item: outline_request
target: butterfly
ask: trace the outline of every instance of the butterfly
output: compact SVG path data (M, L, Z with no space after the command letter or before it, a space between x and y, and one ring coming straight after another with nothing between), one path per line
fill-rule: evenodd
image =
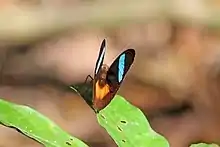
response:
M110 102L113 99L120 87L120 86L124 79L126 74L130 68L133 63L135 56L135 50L133 49L128 49L122 52L114 61L110 66L103 64L106 50L106 43L105 39L104 39L101 44L101 45L97 61L95 66L94 77L90 75L87 76L84 84L75 85L71 85L70 88L76 90L84 99L91 108L97 113L101 110L105 108ZM90 77L91 81L87 82Z

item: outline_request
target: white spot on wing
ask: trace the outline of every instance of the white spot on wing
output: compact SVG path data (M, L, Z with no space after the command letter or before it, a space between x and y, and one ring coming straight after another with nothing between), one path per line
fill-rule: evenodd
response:
M104 48L99 59L98 58L98 63L96 69L95 70L96 75L97 73L99 68L100 68L102 60L103 60L106 49L106 47L104 47Z

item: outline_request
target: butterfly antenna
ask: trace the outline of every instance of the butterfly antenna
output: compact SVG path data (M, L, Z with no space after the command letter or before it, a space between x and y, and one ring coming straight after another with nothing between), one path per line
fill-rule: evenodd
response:
M90 84L93 80L92 76L90 75L89 74L86 78L84 83L87 83L89 81ZM90 78L90 82L89 80Z

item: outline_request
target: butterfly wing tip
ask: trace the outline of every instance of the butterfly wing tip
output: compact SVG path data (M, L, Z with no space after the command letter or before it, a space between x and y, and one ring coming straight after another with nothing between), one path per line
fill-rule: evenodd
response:
M134 53L135 55L135 49L131 49L133 48L129 49L128 50L128 51Z
M106 42L106 39L103 39L102 44L102 46L105 46Z

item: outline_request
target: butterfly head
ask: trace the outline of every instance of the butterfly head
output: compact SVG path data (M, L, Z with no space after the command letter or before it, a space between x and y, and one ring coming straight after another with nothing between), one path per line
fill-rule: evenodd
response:
M99 82L99 87L101 88L105 86L106 85L106 81L107 73L109 69L109 66L105 64L103 64L97 76L98 77L96 77Z

